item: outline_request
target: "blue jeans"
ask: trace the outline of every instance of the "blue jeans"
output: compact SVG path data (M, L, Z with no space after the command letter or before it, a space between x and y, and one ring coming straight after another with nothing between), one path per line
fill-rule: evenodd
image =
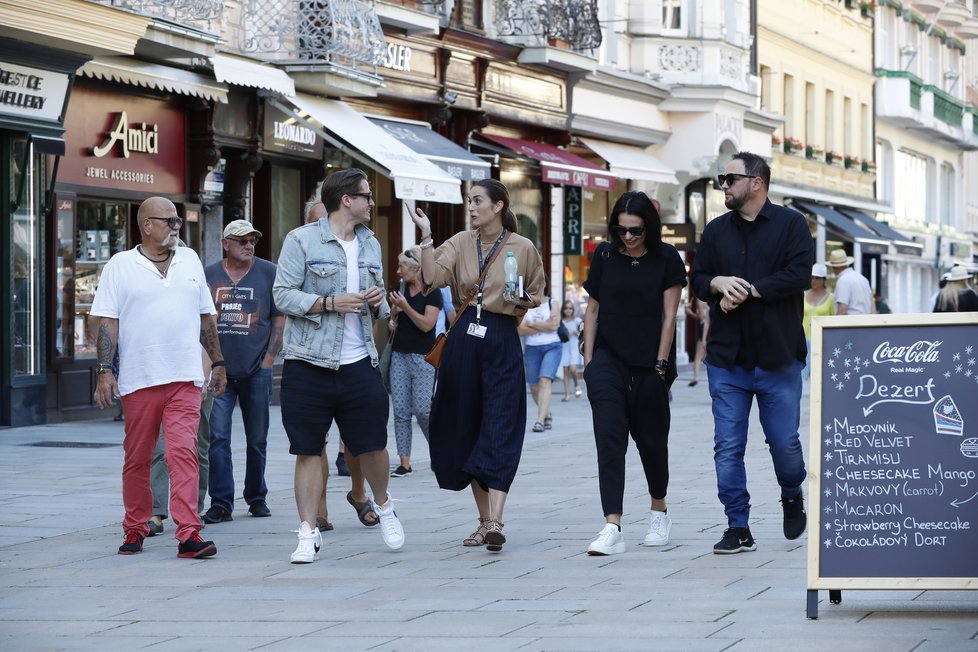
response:
M214 399L210 417L211 441L209 456L210 467L209 488L211 503L232 511L235 492L231 451L231 425L232 413L236 402L240 401L240 405L246 438L246 467L243 497L248 504L265 500L267 489L264 477L267 439L269 424L269 408L272 386L272 370L262 368L252 376L242 379L229 379L225 392Z
M799 435L802 362L796 361L777 370L747 369L737 366L727 369L706 364L715 425L714 454L719 499L724 506L729 527L748 527L750 504L744 458L747 443L749 416L753 400L757 399L760 421L771 455L782 497L792 498L798 495L806 478L806 472Z

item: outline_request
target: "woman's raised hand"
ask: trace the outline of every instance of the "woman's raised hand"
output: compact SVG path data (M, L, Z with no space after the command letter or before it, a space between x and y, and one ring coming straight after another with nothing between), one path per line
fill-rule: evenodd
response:
M414 211L411 214L411 218L416 225L420 230L422 234L430 235L431 231L431 227L430 220L421 208L416 207Z

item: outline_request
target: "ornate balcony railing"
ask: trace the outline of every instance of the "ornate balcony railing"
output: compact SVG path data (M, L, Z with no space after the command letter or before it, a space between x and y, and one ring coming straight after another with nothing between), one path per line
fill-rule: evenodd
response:
M363 65L377 67L383 60L387 44L373 3L361 0L243 0L242 13L243 35L238 44L239 50L277 61L315 62L320 61L356 68Z
M93 0L97 3L129 10L140 14L164 18L183 25L191 25L199 28L210 29L214 22L221 20L224 9L224 0Z
M454 9L455 0L415 0L415 4L421 9L430 13L438 16L442 26L447 26L451 18L451 15Z
M545 45L549 42L566 42L575 51L591 50L600 46L602 38L598 17L597 0L495 0L495 25L500 38L507 41L533 45Z

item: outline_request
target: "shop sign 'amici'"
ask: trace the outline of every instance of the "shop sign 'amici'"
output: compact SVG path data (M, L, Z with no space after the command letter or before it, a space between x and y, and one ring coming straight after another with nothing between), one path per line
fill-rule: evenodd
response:
M159 151L159 132L157 124L148 125L144 123L129 125L126 111L117 112L114 122L102 144L92 148L92 155L100 158L108 154L117 143L121 145L121 154L128 159L131 151L157 155Z

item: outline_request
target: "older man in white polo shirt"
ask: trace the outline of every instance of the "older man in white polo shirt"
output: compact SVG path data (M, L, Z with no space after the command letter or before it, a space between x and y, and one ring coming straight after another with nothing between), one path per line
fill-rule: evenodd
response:
M198 558L216 555L215 543L199 538L200 522L197 512L198 465L196 443L204 376L199 359L202 345L213 362L209 386L215 396L223 392L227 381L216 327L215 310L199 258L192 249L177 246L182 221L173 203L161 196L145 200L136 215L142 244L113 256L103 270L90 314L100 317L97 341L98 362L95 401L102 409L111 407L115 398L121 398L126 415L123 464L124 540L118 554L130 555L141 552L152 510L149 467L162 424L171 484L171 511L175 523L179 558ZM115 380L111 365L117 345L120 353L119 381Z

